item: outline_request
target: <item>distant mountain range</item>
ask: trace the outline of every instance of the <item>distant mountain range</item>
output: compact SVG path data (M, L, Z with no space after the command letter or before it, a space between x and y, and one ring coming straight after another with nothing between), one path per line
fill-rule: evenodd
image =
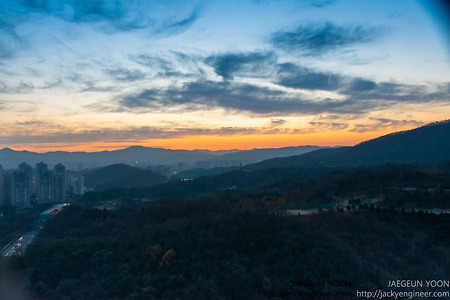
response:
M420 163L437 161L450 159L450 120L432 123L416 129L394 133L361 143L352 147L344 147L332 149L322 149L314 151L301 155L282 158L275 158L263 161L262 162L246 166L247 169L254 170L273 168L308 167L346 167L393 163Z
M112 197L159 198L170 197L188 199L206 195L220 197L232 195L239 197L246 197L252 194L282 195L286 191L291 194L300 193L305 186L309 186L315 182L314 192L310 197L326 197L320 192L331 187L325 187L329 182L334 182L336 191L340 189L339 185L344 183L351 186L354 182L359 181L374 184L370 176L377 177L378 182L382 181L386 184L392 181L401 180L401 174L405 174L410 183L419 180L425 182L426 177L417 177L416 170L420 170L434 165L447 168L450 162L450 120L427 125L413 130L394 133L361 143L352 147L343 147L332 149L321 149L303 154L289 157L270 159L243 167L205 170L193 170L178 174L185 180L177 180L152 186L139 187L125 190L114 190L114 193L105 193L100 197ZM351 171L353 179L349 182L338 180ZM402 166L401 163L418 164L418 166ZM304 186L298 191L300 183ZM364 173L366 177L360 178Z
M177 197L193 197L197 195L215 192L221 193L226 190L232 190L238 188L246 190L253 189L266 189L271 186L277 186L291 182L282 180L289 178L296 178L303 176L313 176L340 168L347 168L383 164L410 163L426 163L450 160L450 121L430 124L413 130L394 133L361 143L352 147L345 147L315 150L310 152L314 147L300 148L309 152L299 155L269 159L243 167L203 169L194 169L177 174L182 178L197 179L185 181L172 181L162 185L154 185L167 181L161 175L124 165L113 165L84 174L86 185L97 191L101 191L111 188L136 188L132 194L136 196L146 196L163 197L169 195ZM248 154L259 158L263 155L285 154L294 149L284 148L280 152L264 149L258 149L221 155L230 159L246 158Z
M325 148L316 146L307 146L261 149L243 150L223 150L219 151L199 150L175 150L137 146L113 151L91 152L63 152L63 151L40 153L25 151L16 151L6 148L0 150L0 164L5 169L17 168L19 163L26 162L33 166L38 162L43 161L51 166L61 162L68 170L79 170L97 168L115 164L126 164L132 166L178 165L180 162L183 169L220 167L225 168L242 165L246 165L246 169L253 170L272 168L283 168L308 166L335 167L346 167L388 163L417 163L450 159L450 120L437 122L412 130L394 133L361 143L352 147Z
M201 150L176 150L136 146L123 149L111 151L93 152L66 152L62 151L42 153L38 153L26 151L17 151L7 148L0 150L0 164L5 169L12 169L17 168L18 164L25 162L33 166L42 161L51 166L61 163L69 170L79 170L103 167L114 164L126 164L132 166L144 166L186 163L184 168L197 167L207 168L214 167L226 167L243 165L257 162L270 158L297 155L323 148L316 146L306 146L262 149L244 150L221 150L217 151Z

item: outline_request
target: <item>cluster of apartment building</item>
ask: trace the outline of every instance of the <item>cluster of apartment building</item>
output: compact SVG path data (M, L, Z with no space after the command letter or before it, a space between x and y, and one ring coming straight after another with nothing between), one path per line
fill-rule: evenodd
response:
M82 195L84 192L84 180L83 176L67 176L65 166L59 163L51 169L43 162L37 163L34 169L28 163L24 162L19 164L17 170L11 170L4 172L3 168L0 164L0 206L9 204L18 207L28 207L40 204L53 203L62 203L66 201L68 192L75 195Z

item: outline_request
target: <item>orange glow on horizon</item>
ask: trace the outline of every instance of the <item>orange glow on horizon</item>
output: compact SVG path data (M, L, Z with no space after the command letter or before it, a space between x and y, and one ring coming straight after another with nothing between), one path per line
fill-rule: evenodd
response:
M198 149L215 151L216 150L229 150L233 149L244 150L248 150L256 148L277 148L295 146L311 145L318 146L352 146L361 142L387 134L392 131L385 131L369 132L361 133L344 131L328 132L318 132L306 134L253 135L211 136L194 136L166 139L155 139L138 141L106 142L67 144L19 144L8 146L10 148L17 151L25 150L39 153L59 151L78 152L91 152L110 151L122 149L132 146L140 146L158 148L190 150Z

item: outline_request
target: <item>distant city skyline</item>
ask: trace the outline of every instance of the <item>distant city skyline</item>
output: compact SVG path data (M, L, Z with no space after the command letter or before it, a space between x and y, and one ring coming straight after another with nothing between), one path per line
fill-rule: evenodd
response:
M449 8L444 1L357 1L343 0L273 1L269 0L223 1L182 1L106 0L87 2L46 0L42 1L1 1L0 9L0 147L39 152L56 151L96 151L122 149L134 145L175 149L245 149L311 145L326 146L351 145L395 131L415 128L430 122L448 119L450 115L450 51Z

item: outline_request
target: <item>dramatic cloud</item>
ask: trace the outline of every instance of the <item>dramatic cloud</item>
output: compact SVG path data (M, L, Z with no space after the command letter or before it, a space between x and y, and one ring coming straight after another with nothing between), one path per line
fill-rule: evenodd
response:
M280 31L273 34L271 38L271 43L278 48L289 51L300 51L304 54L311 55L320 55L326 52L341 48L372 42L382 34L382 30L377 28L358 26L339 26L332 23L326 23L322 25L317 25L299 26L295 31Z
M450 97L450 83L441 84L434 88L423 85L404 84L393 82L377 82L364 78L352 77L330 72L323 72L317 71L290 63L285 63L277 66L278 71L274 80L277 84L288 87L299 89L311 90L334 91L347 98L355 101L372 100L380 100L379 106L386 105L386 101L397 102L417 102L444 101Z
M445 90L437 92L430 91L424 86L403 85L392 83L383 83L375 84L368 80L358 79L346 79L347 84L343 84L340 88L334 81L339 82L341 77L335 75L331 81L322 80L308 81L303 78L296 82L296 88L331 90L336 89L335 98L323 98L309 97L304 94L286 91L279 89L273 89L263 86L225 81L221 82L202 80L185 83L181 86L171 86L166 89L146 89L138 93L130 94L121 97L118 102L120 107L127 108L136 113L154 111L167 111L173 108L178 108L182 111L222 108L237 111L243 111L260 115L281 114L287 115L296 114L316 114L320 113L349 114L363 114L373 109L386 108L400 102L409 103L416 103L433 101L444 101L449 98L445 94ZM359 87L355 90L355 81ZM315 75L320 73L306 72Z
M347 110L355 110L362 109L350 101L335 101L331 99L326 99L319 101L314 101L303 98L297 94L290 94L280 90L274 90L264 87L248 84L240 84L225 82L203 81L197 81L184 84L182 87L175 87L163 90L159 89L148 89L136 94L128 95L122 98L119 102L120 106L134 109L135 112L141 110L146 113L150 109L158 109L163 110L171 107L175 107L184 105L187 110L196 108L205 109L222 108L259 114L267 114L282 113L287 115L297 113L317 113L334 111L337 112L343 112Z
M448 59L440 49L439 38L434 33L419 5L393 1L367 3L355 6L345 1L325 0L288 1L280 0L207 1L79 0L17 0L0 2L0 135L5 143L32 139L31 144L56 143L59 138L69 141L118 141L122 139L171 138L191 135L232 134L253 134L305 133L345 131L364 132L380 129L409 127L414 126L413 120L428 122L449 112L450 83L443 81L448 78ZM280 145L281 139L248 139L256 143ZM239 124L239 128L227 128L231 124Z

